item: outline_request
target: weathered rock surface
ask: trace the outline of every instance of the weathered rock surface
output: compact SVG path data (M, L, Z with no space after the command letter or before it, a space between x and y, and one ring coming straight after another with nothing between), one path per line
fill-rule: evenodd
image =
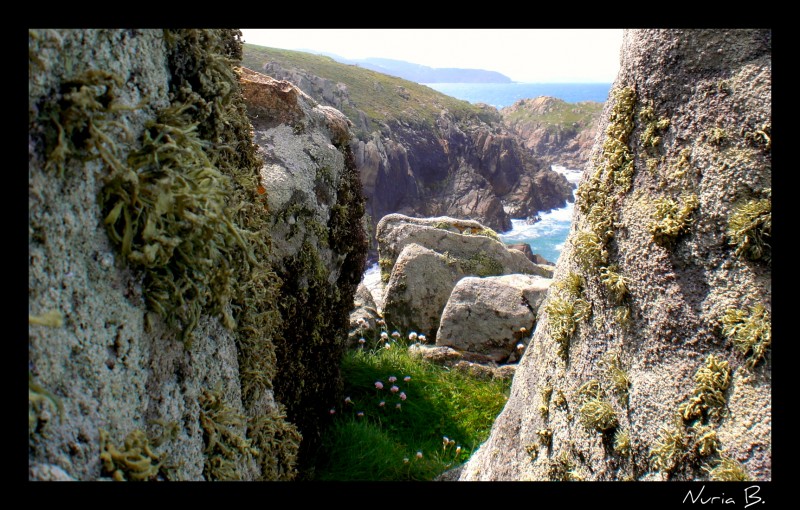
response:
M771 35L769 30L632 30L625 32L620 71L605 109L594 154L577 192L575 218L532 342L519 364L508 401L486 440L463 468L460 480L645 480L772 479L771 401L771 270L767 247L758 252L757 238L768 243L771 230ZM768 212L751 223L747 239L734 228L747 204L755 203ZM540 430L550 430L550 447L538 447ZM581 311L572 325L564 309ZM633 162L632 173L626 172L626 160Z
M532 150L535 156L544 163L548 165L558 164L573 169L583 169L587 162L595 140L603 104L590 101L569 103L557 98L542 96L535 98L518 100L513 105L500 109L504 124L512 132L517 134L522 140L524 146Z
M354 307L350 314L349 325L349 345L357 345L361 330L376 330L376 321L380 319L380 315L378 309L371 292L367 286L362 282L359 285L354 296Z
M260 127L265 163L292 173L293 181L273 182L257 156L238 78L227 62L242 57L237 30L30 30L29 35L29 426L29 478L92 480L112 478L190 480L229 479L256 480L292 479L302 465L303 449L319 435L320 418L338 390L338 366L328 361L341 353L353 294L360 278L366 249L359 217L364 208L352 159L346 149L348 121L327 107L317 107L287 85L245 80ZM324 167L296 153L300 145L324 163ZM142 462L127 466L117 449ZM158 149L159 166L146 163ZM291 383L302 380L306 389L297 392ZM305 139L294 145L287 131ZM299 122L306 132L292 132Z
M409 353L414 356L419 356L429 361L455 370L459 370L479 378L509 380L513 378L517 365L513 364L498 365L491 357L476 353L458 350L445 346L425 345L417 343L409 346Z
M510 250L502 243L492 237L493 233L477 222L446 217L428 218L414 218L392 213L381 219L377 227L381 270L388 279L384 295L383 312L388 324L395 328L423 333L434 342L442 312L457 281L466 276L494 276L506 274L541 274L545 272L529 260L519 250Z
M476 277L465 277L458 281L451 293L442 314L435 345L452 347L459 350L484 354L497 363L505 363L519 351L518 346L534 329L539 307L543 301L552 280L537 276L514 274L502 276L480 278Z

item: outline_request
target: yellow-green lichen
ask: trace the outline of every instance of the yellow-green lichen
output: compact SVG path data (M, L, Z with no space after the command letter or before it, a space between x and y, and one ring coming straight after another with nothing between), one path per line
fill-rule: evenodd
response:
M536 432L539 437L540 442L543 446L548 447L550 446L552 439L552 429L540 429Z
M107 431L100 429L100 442L102 446L100 457L103 474L110 475L115 481L154 481L158 476L163 464L163 459L152 451L147 437L143 431L138 429L133 431L127 435L121 449L116 447L110 440Z
M551 338L557 343L559 355L565 360L567 359L569 350L569 342L571 337L574 332L578 322L587 318L591 308L588 302L582 299L565 299L553 296L548 301L545 308L548 318L547 322Z
M686 433L682 423L679 419L673 423L659 429L657 442L650 448L650 454L652 467L656 470L668 473L672 471L684 460L688 447Z
M525 450L528 454L532 462L536 460L538 457L538 449L539 449L538 445L532 443L525 446Z
M608 261L608 253L606 249L604 240L593 231L580 230L571 235L570 242L574 249L575 258L583 270L587 270L598 267Z
M550 400L553 390L550 385L547 385L541 389L541 398L542 402L539 407L539 411L541 416L543 420L547 420L549 413L549 408Z
M203 473L207 480L241 480L246 478L245 473L246 465L253 456L257 456L261 453L252 446L250 440L245 438L245 422L243 416L235 412L224 400L220 390L203 390L198 400L200 407L200 425L203 431L203 436L205 444L205 463Z
M716 431L712 426L704 425L698 423L689 428L693 444L693 450L701 457L708 457L717 453L720 447L720 443Z
M662 198L655 201L655 206L652 213L652 220L647 227L655 242L661 245L667 245L674 241L681 234L687 232L692 222L691 216L699 204L697 196L693 194L685 194L678 203L670 198Z
M746 365L752 369L763 359L771 343L771 317L764 305L758 304L748 310L749 312L734 308L728 309L722 319L723 329L723 334L731 340L735 349L747 358Z
M391 275L391 271L393 267L393 263L392 259L388 258L380 258L378 262L381 276L381 280L386 284L389 280Z
M631 385L630 379L626 371L622 369L618 351L609 351L602 356L598 364L603 371L606 379L611 386L615 394L619 397L620 401L623 405L627 405L628 401L628 392Z
M29 324L38 325L49 327L63 327L63 314L56 310L51 310L39 315L29 315Z
M32 374L29 371L29 435L36 433L41 432L48 423L49 411L45 412L46 407L56 408L58 415L63 419L64 411L63 404L59 398L47 389L35 381Z
M751 477L739 462L727 456L723 455L716 463L713 467L705 465L704 470L709 474L711 481L750 481Z
M771 189L767 189L767 198L739 203L734 209L728 220L727 233L730 244L736 247L735 252L736 256L744 256L751 260L765 259L768 263L771 257L771 247L769 243L771 239Z
M625 457L629 457L631 453L631 439L629 430L621 428L618 428L615 432L614 437L613 450L619 455Z
M585 478L577 471L576 466L566 451L561 451L560 453L549 461L547 473L548 478L552 481L581 481Z
M720 147L724 145L730 137L727 131L722 128L716 127L707 130L703 135L704 140L709 144L715 146Z
M611 266L600 268L600 279L608 291L611 298L612 302L617 303L621 302L628 293L627 283L629 279L623 276L618 265L612 264Z
M730 369L727 361L719 360L711 353L706 360L705 365L697 371L694 378L696 385L690 398L679 407L679 412L684 420L688 420L700 417L717 418L724 409L726 399L724 393L730 385L731 381Z
M616 428L619 424L616 413L610 403L606 400L605 395L598 380L590 380L582 385L578 390L578 395L581 402L581 406L579 410L581 414L581 420L587 428L594 429L603 432Z
M258 416L249 422L247 436L253 445L260 453L257 458L261 469L260 479L266 481L286 481L295 479L298 473L296 468L298 451L302 437L294 425L286 421L285 411L281 405L278 409Z
M654 151L660 145L661 141L660 133L668 128L670 124L669 118L657 118L652 102L651 100L647 105L642 107L639 111L639 121L643 123L644 129L640 137L640 142L645 151Z

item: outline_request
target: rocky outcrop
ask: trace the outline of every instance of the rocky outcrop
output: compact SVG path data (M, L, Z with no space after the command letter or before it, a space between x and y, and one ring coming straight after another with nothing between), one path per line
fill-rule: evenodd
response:
M534 159L513 134L502 127L497 110L485 105L478 107L449 103L449 98L420 85L352 66L343 66L336 79L317 75L290 62L292 53L314 59L320 58L296 52L269 53L269 49L259 48L263 53L248 60L254 69L279 79L291 81L321 103L343 110L353 123L357 138L353 150L367 199L367 215L373 223L387 214L396 212L412 216L427 217L443 215L474 219L498 231L511 229L510 218L520 218L563 206L572 198L571 186L564 177ZM316 73L321 74L337 64L329 60ZM424 100L420 98L423 93L433 97L431 105L422 105ZM370 96L357 96L366 88L371 90Z
M510 132L517 134L525 147L530 149L538 159L547 165L555 164L574 169L583 169L587 163L595 140L603 104L591 101L569 103L554 97L541 96L536 98L518 100L513 105L500 109L504 124Z
M514 274L494 277L466 277L459 280L453 289L443 310L436 338L436 345L452 347L458 350L484 354L497 363L513 362L519 359L526 345L521 340L529 337L529 332L533 331L539 307L544 299L551 280L537 276Z
M771 35L769 30L632 30L625 32L620 71L603 114L600 135L577 193L574 222L533 338L518 367L509 398L490 435L461 471L460 480L769 480L772 476L771 348Z
M442 312L456 282L465 276L492 276L520 273L541 275L543 271L517 250L511 250L498 240L495 233L478 222L447 217L415 218L393 213L381 219L377 228L382 276L387 280L383 306L384 316L391 327L425 334L431 341L435 340Z
M289 480L302 472L306 449L313 446L330 402L338 396L339 366L327 362L342 352L352 298L361 275L366 247L360 225L363 203L351 154L347 150L347 121L326 107L318 108L287 84L243 80L264 142L257 153L239 79L231 65L242 56L237 30L30 30L29 35L29 457L30 479ZM290 172L292 180L271 180Z

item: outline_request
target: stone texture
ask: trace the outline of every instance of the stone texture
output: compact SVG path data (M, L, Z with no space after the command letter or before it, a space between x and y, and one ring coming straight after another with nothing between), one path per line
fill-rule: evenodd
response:
M460 279L453 289L442 313L439 329L436 336L436 345L452 347L459 350L485 354L498 363L504 363L518 350L517 345L533 331L538 311L552 280L534 276L514 274L487 278L467 277Z
M107 151L112 144L120 162L142 147L145 126L172 104L173 87L183 83L181 94L207 93L189 74L203 72L203 84L217 83L221 76L230 78L225 95L193 98L205 106L188 109L186 115L201 117L228 107L240 112L246 127L226 125L224 143L231 142L225 157L235 161L251 148L250 124L244 115L245 105L233 71L220 62L237 57L238 41L232 31L96 30L29 30L29 313L33 318L55 311L64 319L60 325L44 326L31 319L29 327L29 462L31 479L97 480L101 477L100 430L107 431L110 442L119 446L131 431L144 430L155 452L174 466L170 480L205 480L206 447L199 398L205 391L217 391L231 416L242 416L242 422L280 412L279 403L289 402L316 416L327 416L317 407L337 398L338 366L326 362L342 352L352 298L363 268L366 245L347 213L363 212L363 199L356 191L357 175L346 147L350 125L340 113L308 102L299 91L278 83L273 87L251 76L244 87L259 94L254 118L278 132L264 152L269 164L291 169L295 178L280 189L262 171L262 187L270 189L268 200L260 199L258 168L252 168L251 202L228 204L249 211L256 209L276 224L272 260L256 261L281 274L284 291L257 305L263 320L276 323L275 338L263 338L263 343L289 339L301 329L289 317L320 319L308 330L322 343L314 352L325 359L325 365L278 345L276 358L263 366L280 374L262 394L245 399L243 386L246 376L241 373L242 336L214 310L203 309L190 344L181 341L181 331L170 326L147 305L145 270L128 265L106 232L104 212L97 206L109 169L100 156L78 145L65 157L63 172L51 166L59 131L49 119L55 105L71 104L67 94L82 90L103 95L111 86L75 86L88 80L118 76L116 103L123 106L144 106L103 112ZM288 427L258 452L291 476L295 461L278 457L296 449ZM292 263L308 253L289 233L319 245L328 243L312 268ZM288 393L284 380L301 380L299 367L312 366L322 381L309 377L302 380L314 395ZM267 476L257 463L244 457L236 461L237 478L249 480ZM324 173L322 186L296 168L309 162L291 150L306 147L324 165L307 165L302 172ZM313 439L320 426L294 407L289 418L308 432L305 442ZM315 308L299 302L298 280L314 289ZM313 206L313 213L293 217L293 232L285 208L298 204ZM226 54L205 59L215 41L224 41ZM174 436L155 447L156 438L174 425ZM199 121L198 133L215 133L207 123ZM223 141L204 138L210 153ZM293 144L289 133L306 138L303 143ZM71 133L79 143L90 131ZM181 53L171 50L174 39L181 41ZM238 209L228 218L236 224ZM274 425L288 424L276 418Z
M395 329L414 330L427 336L431 342L435 341L441 315L455 283L465 276L490 276L521 273L542 274L546 272L526 258L522 252L508 248L501 242L489 236L478 234L486 231L486 227L476 222L445 217L425 218L413 218L393 213L381 219L377 227L381 269L389 278L385 289L383 311L388 324Z
M771 184L771 35L769 30L628 30L624 36L620 70L613 89L636 88L635 123L627 144L635 158L631 189L613 196L613 238L608 257L626 279L631 324L626 329L615 319L613 302L596 268L578 265L575 234L592 226L578 199L572 229L555 271L554 288L572 272L585 277L583 296L591 305L591 318L580 322L568 341L568 353L562 357L545 311L514 378L508 403L494 424L489 438L474 454L461 472L460 480L548 480L557 475L558 459L565 455L574 474L586 480L709 480L705 467L714 467L718 454L702 458L692 449L670 470L657 470L653 456L662 428L675 422L679 407L695 394L695 375L711 355L730 364L732 384L723 393L726 408L718 418L706 416L702 420L716 433L721 452L742 465L750 478L763 481L772 479L771 398L771 352L751 370L746 359L721 332L722 318L729 308L744 309L759 304L771 310L771 265L766 261L738 257L725 232L729 217L740 201L763 197ZM599 433L581 423L579 387L592 379L599 381L619 421L618 427L631 433L631 456L625 458L613 450L613 435ZM664 197L680 200L683 193L695 193L698 203L688 230L669 243L657 244L648 226L654 219L654 201ZM614 394L599 361L607 352L618 353L620 364L630 379L627 401ZM578 195L602 162L602 149L615 100L608 100L593 155L578 191ZM646 135L647 120L640 117L643 108L652 107L656 119L670 120L657 142ZM537 430L552 429L552 446L532 461L524 446L538 443ZM539 412L544 389L563 396L565 405L550 405L546 416ZM678 419L685 440L690 443L693 421Z

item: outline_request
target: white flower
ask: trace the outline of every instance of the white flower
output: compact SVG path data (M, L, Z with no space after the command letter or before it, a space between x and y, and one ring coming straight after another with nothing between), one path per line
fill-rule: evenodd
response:
M331 415L335 414L335 408L331 408L329 411L330 416Z
M359 337L358 343L363 345L364 343L365 345L366 339L362 337L360 339Z
M388 339L388 333L384 332L381 332L381 338L384 340Z
M401 409L401 403L396 403L396 409L399 409L397 410Z
M417 451L416 453L416 457L419 459L423 458L423 454L422 451Z
M403 463L407 463L409 462L409 458L405 457L404 459L403 457Z
M363 411L359 411L357 414L358 417L362 417L364 416L364 412Z
M391 344L387 342L387 344L386 342L384 346L386 350L391 349Z
M345 400L344 398L345 403L352 404L351 397L347 396L346 398L345 396Z
M516 345L517 350L522 351L525 347L526 346L522 343L520 343Z
M409 340L413 341L417 339L418 337L417 333L415 332L411 332L408 336Z
M392 337L395 338L399 338L401 336L399 332L395 330L392 334Z
M418 339L421 343L425 343L426 342L426 338L425 335L421 334L419 336L418 334Z

